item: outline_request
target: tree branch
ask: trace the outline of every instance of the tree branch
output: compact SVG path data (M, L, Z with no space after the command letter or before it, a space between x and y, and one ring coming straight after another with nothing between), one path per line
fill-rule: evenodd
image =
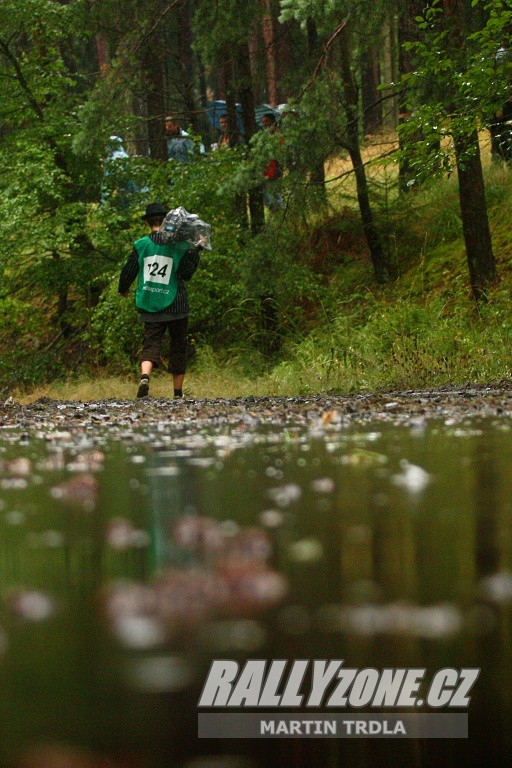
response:
M18 60L9 47L9 43L7 43L3 40L0 40L0 51L11 64L16 74L16 79L24 92L30 105L41 121L44 121L44 111L33 95Z
M396 153L400 148L396 147L383 154L378 156L377 158L373 158L363 163L364 167L374 164L378 161L384 158L389 157ZM323 183L326 184L339 180L348 176L354 173L354 169L351 168L338 176L328 179Z
M183 0L173 0L173 2L163 11L149 30L139 41L133 49L133 53L136 53L143 43L154 31L165 17L176 5Z
M308 83L304 87L297 98L297 101L300 102L306 92L311 86L315 84L317 76L326 63L330 48L338 36L343 30L348 22L348 17L343 20L333 32L323 47L323 53L316 65L312 76Z

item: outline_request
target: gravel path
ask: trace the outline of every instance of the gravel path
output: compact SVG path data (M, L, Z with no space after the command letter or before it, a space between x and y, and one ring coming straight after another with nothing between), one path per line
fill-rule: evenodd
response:
M385 392L353 395L324 395L289 397L249 397L233 399L182 400L149 398L138 400L106 400L86 402L60 401L42 398L29 405L21 405L10 398L0 405L0 429L19 429L23 431L65 429L77 430L95 428L102 425L111 429L163 424L179 429L233 426L242 425L246 428L256 428L263 425L284 426L291 423L308 425L317 420L344 424L383 421L399 424L435 419L459 422L473 418L512 418L512 381L488 386L464 386L422 391Z

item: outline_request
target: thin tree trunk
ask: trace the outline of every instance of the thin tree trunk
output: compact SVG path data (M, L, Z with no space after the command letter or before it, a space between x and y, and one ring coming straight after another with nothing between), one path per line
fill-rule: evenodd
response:
M195 95L194 78L194 59L192 46L193 38L191 24L191 5L190 0L185 0L182 5L179 12L179 57L181 68L183 74L182 81L182 91L185 104L186 116L196 134L200 134L204 133L204 125L201 121L201 114L197 107Z
M496 267L487 212L484 183L478 139L476 129L469 139L454 139L459 183L459 193L463 233L465 244L472 292L476 301L485 300L487 288L496 278Z
M218 97L216 93L214 96L215 98L219 98L222 100L226 100L227 83L226 79L227 65L216 68L216 72L218 84Z
M380 84L380 66L377 51L373 48L362 52L360 59L361 83L361 91L363 114L363 129L366 134L372 134L382 128L382 105L381 94L378 88Z
M492 246L479 144L478 133L476 127L469 135L454 135L454 144L459 185L459 196L464 239L472 292L476 301L486 300L488 287L496 278L496 264ZM476 14L472 0L455 0L445 3L446 18L443 23L453 32L451 39L455 47L463 49L466 37L475 31L479 18Z
M318 33L316 25L312 19L308 18L306 27L307 33L307 38L308 58L313 68L321 53ZM324 159L322 158L311 164L310 171L310 181L318 190L325 202L325 172Z
M264 10L262 18L262 28L265 51L266 76L267 84L267 96L268 102L275 107L279 102L278 95L278 84L277 63L274 38L274 29L271 0L260 0Z
M212 127L208 118L206 109L208 98L205 71L201 55L197 52L198 86L198 92L199 108L201 109L200 118L200 123L203 127L201 133L207 151L211 149L212 135Z
M278 64L278 78L279 104L287 99L287 93L283 91L282 83L289 77L293 70L292 55L292 48L296 47L292 41L293 21L287 21L283 23L279 23L279 31L276 49L276 53Z
M102 75L106 74L109 67L109 53L108 44L106 38L101 34L97 34L95 39L99 71L100 71Z
M65 314L68 308L68 291L69 287L67 283L61 275L58 276L62 279L57 281L56 287L57 295L57 312L56 317L62 334L64 338L69 338L71 331L71 326L65 318ZM52 257L60 266L61 260L61 255L56 251L52 251Z
M390 83L395 81L397 73L396 52L397 47L396 32L396 26L391 13L390 13L383 29L383 78L386 83ZM386 105L383 116L383 126L389 130L395 130L398 124L398 114L399 112L398 99L391 98L386 101Z
M247 144L257 130L254 97L252 89L252 80L249 59L249 49L247 43L241 43L238 48L237 55L237 68L240 100L245 133L245 140ZM251 231L255 234L261 230L264 225L264 211L262 186L258 185L249 191L249 207L251 227Z
M228 117L228 130L230 142L230 146L234 146L237 133L238 133L238 120L236 106L236 92L233 73L233 66L232 61L227 61L222 70L222 78L224 86L224 95L226 103L226 113Z
M347 122L347 138L346 145L353 165L356 181L358 202L364 229L377 282L383 283L389 279L384 253L379 234L373 220L373 215L370 203L366 175L359 144L359 108L357 91L350 65L350 52L347 31L345 26L340 35L340 48L341 70L344 92L344 104Z
M162 35L155 33L156 41L152 35L150 44L145 45L143 65L148 85L146 99L148 116L147 120L149 148L151 157L163 161L167 161L167 147L164 127L165 107L164 97L165 93L165 82L164 63L158 54L163 48Z
M261 54L261 30L259 24L255 23L251 27L248 40L251 74L252 72L254 98L256 103L261 103L264 99L264 95L262 87L262 79L259 75Z
M258 234L265 224L264 216L263 190L261 185L258 185L249 191L249 210L251 230L252 234Z
M228 116L228 130L229 134L230 146L235 146L238 133L238 117L236 107L236 100L235 87L233 75L233 64L231 59L225 63L222 69L221 81L223 82L226 105L226 112ZM240 192L235 195L234 205L237 217L241 225L244 229L248 229L249 225L246 196L244 192Z

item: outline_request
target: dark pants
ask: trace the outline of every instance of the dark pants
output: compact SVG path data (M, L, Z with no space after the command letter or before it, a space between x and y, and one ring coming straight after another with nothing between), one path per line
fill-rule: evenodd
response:
M160 364L162 344L166 331L168 331L170 340L169 355L169 369L172 374L179 375L184 374L186 370L186 358L188 317L180 319L160 322L144 322L144 333L142 350L139 356L139 363L150 360L156 368Z

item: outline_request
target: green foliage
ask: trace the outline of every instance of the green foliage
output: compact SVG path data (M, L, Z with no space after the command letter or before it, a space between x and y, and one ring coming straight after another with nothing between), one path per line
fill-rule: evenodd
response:
M5 3L0 6L0 77L7 86L3 91L0 115L2 120L0 196L0 237L8 246L1 251L0 264L4 293L18 291L21 298L45 303L47 307L46 319L55 332L66 331L71 303L76 301L76 321L80 323L79 313L103 267L87 236L86 223L89 207L99 193L101 173L98 148L91 154L73 152L72 138L77 126L77 111L83 98L84 80L76 66L76 57L83 53L88 43L84 22L85 3L80 0L63 4L42 0L30 0L26 3Z
M101 300L93 312L88 339L97 360L102 364L106 364L115 370L126 370L132 366L142 337L142 325L138 320L132 297L128 299L120 296L118 292L118 274L112 274L108 287L103 293Z
M508 5L500 0L474 0L472 8L481 7L485 9L486 22L475 30L472 20L477 18L475 9L471 14L447 13L439 2L431 3L417 22L423 33L421 39L404 45L414 58L415 66L413 71L403 75L400 86L407 94L408 118L399 128L403 148L402 157L407 159L411 173L420 181L452 171L454 167L454 144L443 140L449 135L459 142L459 149L473 134L476 127L486 127L491 123L509 97L512 74L512 60L506 53L509 47L512 13ZM466 152L467 157L476 150L469 142ZM464 151L459 156L459 162L464 163Z

